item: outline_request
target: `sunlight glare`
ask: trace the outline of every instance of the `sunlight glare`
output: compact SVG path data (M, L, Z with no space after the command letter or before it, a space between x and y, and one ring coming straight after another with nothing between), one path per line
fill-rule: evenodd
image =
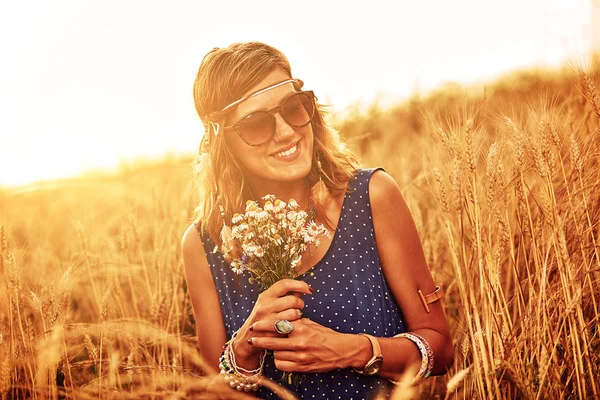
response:
M203 130L190 97L193 79L202 56L214 46L224 46L237 41L261 40L280 48L289 57L294 71L323 101L332 103L335 112L355 103L368 104L378 99L393 104L417 91L425 92L449 81L464 83L482 82L514 69L535 66L557 66L568 58L586 56L592 47L591 2L586 0L563 1L531 1L509 0L501 3L475 0L404 2L371 1L366 9L344 3L307 1L292 10L271 1L236 4L234 13L230 5L189 1L175 3L131 1L84 2L65 0L55 3L37 1L37 7L11 2L12 11L0 17L1 46L12 63L0 65L0 104L5 114L0 123L3 139L0 148L0 185L16 185L79 174L87 170L114 167L122 159L160 155L166 152L194 153Z

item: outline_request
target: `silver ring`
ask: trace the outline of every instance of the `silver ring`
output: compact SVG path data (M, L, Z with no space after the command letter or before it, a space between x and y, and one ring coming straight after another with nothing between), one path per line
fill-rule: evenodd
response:
M274 327L276 332L280 334L285 335L289 334L293 331L293 327L292 323L286 320L279 320L274 323Z

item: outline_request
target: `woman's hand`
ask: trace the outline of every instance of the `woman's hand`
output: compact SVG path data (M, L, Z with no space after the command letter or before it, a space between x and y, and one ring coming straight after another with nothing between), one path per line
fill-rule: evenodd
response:
M308 284L302 281L290 279L284 279L277 282L259 295L253 309L244 324L240 329L236 339L233 344L233 349L236 356L236 361L239 366L248 369L252 369L256 367L262 349L252 346L248 343L248 339L253 338L272 337L281 336L272 329L271 331L253 331L253 328L257 323L274 325L274 321L282 320L295 321L301 318L304 305L304 301L299 297L304 294L311 294L315 291Z
M286 337L275 332L274 323L278 320L262 320L253 324L253 332L262 334L251 339L252 346L258 349L266 349L273 350L276 368L282 371L291 372L325 372L340 368L357 367L363 366L371 356L371 345L368 339L357 335L345 334L340 333L305 318L296 320L292 324L295 329Z

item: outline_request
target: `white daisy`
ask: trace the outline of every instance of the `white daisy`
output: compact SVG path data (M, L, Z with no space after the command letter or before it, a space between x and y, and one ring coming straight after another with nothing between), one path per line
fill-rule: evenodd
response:
M267 200L264 205L264 210L268 212L272 212L274 209L273 203L271 201Z
M264 220L269 218L269 214L265 211L260 211L256 213L255 218L260 221L260 220Z
M256 252L257 246L252 242L250 242L246 244L242 244L242 247L245 253L250 254L254 254L255 250Z
M254 255L259 258L264 256L265 253L262 247L261 246L257 246L254 252Z
M258 203L254 201L250 200L249 199L246 203L246 211L251 210L251 209L254 210L258 208Z
M286 203L280 200L281 199L276 199L274 202L274 212L277 213L281 212L286 206Z
M283 239L280 234L276 233L272 236L271 240L277 244L279 245L283 244Z
M301 259L300 258L296 258L294 259L290 262L290 266L292 269L296 269L296 268L299 264Z
M304 234L303 238L306 243L311 243L315 241L315 237L311 236L311 235L307 233L305 234Z
M307 228L307 232L312 236L316 236L320 234L321 232L321 230L317 224L313 221L312 221Z
M245 269L242 264L239 260L234 260L231 264L231 268L234 273L238 274L238 275L243 273L244 269Z

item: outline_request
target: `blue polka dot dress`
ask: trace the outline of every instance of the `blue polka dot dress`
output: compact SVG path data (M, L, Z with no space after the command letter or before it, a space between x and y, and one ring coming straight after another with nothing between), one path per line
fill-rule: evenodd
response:
M386 284L377 253L369 199L368 187L370 178L375 169L358 170L345 196L339 221L330 247L322 259L309 271L298 278L315 288L315 294L302 296L305 304L302 316L339 332L357 334L363 332L378 337L390 337L405 331L402 315ZM387 380L378 376L364 376L349 369L339 369L324 373L308 373L299 387L285 386L303 399L369 399L381 395L388 396L392 386ZM220 253L213 253L214 243L205 235L203 242L219 297L228 337L241 327L250 313L259 293L256 284L249 284L247 274L239 276L232 272ZM267 354L264 374L280 384L282 373L275 368L272 354ZM279 398L269 390L262 387L257 394L261 398L274 399Z

